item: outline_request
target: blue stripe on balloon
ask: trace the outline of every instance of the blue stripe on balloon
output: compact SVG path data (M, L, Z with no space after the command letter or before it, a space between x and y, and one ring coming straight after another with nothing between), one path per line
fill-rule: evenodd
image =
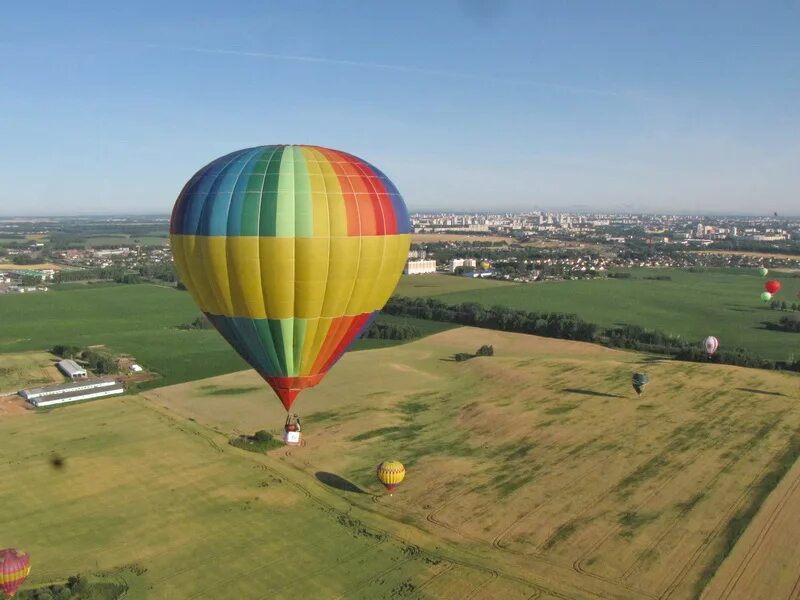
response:
M204 206L216 179L229 163L245 152L249 151L249 149L234 152L218 159L206 166L202 175L196 179L194 183L187 188L182 195L183 207L175 233L193 235L199 233L202 214Z
M204 207L198 225L197 234L211 236L223 236L228 235L228 223L229 211L233 194L238 182L243 176L245 170L250 160L262 152L258 147L243 152L227 164L216 176L203 201Z
M273 320L260 319L260 320L237 317L235 318L219 315L204 313L216 329L247 363L261 375L267 377L286 376L286 369L274 362L275 352L273 339L263 339L271 334L272 328L263 326L264 322L272 323Z
M224 233L221 235L238 236L243 234L242 229L247 225L243 223L242 217L245 204L248 200L247 191L250 179L260 160L263 164L264 154L270 152L262 147L254 149L249 155L240 175L237 180L233 189L228 210ZM248 199L251 202L260 203L260 193Z

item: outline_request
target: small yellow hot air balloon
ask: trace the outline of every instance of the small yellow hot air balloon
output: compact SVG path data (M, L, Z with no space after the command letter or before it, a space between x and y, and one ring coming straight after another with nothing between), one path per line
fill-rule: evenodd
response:
M378 465L377 470L377 478L391 494L400 484L404 480L406 471L402 463L394 460L385 461Z

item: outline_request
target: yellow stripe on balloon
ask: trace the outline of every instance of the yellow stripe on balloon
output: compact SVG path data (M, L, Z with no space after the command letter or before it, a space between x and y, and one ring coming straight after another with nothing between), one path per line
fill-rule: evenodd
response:
M397 283L410 246L410 236L406 234L378 236L358 236L307 238L241 236L199 236L172 234L171 239L178 274L204 312L231 317L243 317L256 319L329 318L358 315L380 309L391 294ZM313 339L317 343L318 331Z

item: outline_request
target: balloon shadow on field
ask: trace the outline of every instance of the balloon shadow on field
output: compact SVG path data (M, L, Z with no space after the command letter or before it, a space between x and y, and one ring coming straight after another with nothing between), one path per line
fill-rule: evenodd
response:
M786 395L782 393L764 390L749 388L735 388L740 391L757 394L775 396L779 396L783 397Z
M585 395L600 397L615 398L625 398L617 394L613 394L601 392L591 390L572 388L565 388L560 391L564 392Z
M327 472L316 472L315 475L318 480L325 485L341 491L363 494L367 492L365 492L353 483L335 474Z

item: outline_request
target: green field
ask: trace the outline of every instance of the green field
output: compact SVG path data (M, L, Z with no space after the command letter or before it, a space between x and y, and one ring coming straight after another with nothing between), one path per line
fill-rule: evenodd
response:
M172 384L247 369L246 364L215 330L179 330L176 326L193 321L200 312L188 294L166 286L150 285L76 284L54 292L25 294L8 294L0 296L0 354L48 349L60 343L84 346L104 344L117 353L131 354L144 367L161 375L159 379L145 383L144 387ZM421 320L382 316L387 321L412 325L428 336L454 326ZM390 340L365 339L357 341L352 350L391 346L401 342Z
M786 313L770 310L759 298L764 280L754 273L742 270L711 270L699 273L670 269L637 269L628 271L636 278L543 282L531 284L506 285L451 291L445 283L426 288L410 288L406 278L397 294L434 296L448 303L473 301L489 306L498 304L517 309L546 312L575 313L585 320L604 326L632 324L680 335L691 341L699 341L709 334L718 337L723 348L740 347L767 358L785 360L793 353L800 354L800 335L769 330L764 327L765 320L775 322ZM800 278L774 273L784 286L775 299L797 302L800 289ZM668 274L672 281L655 281L642 278ZM461 286L461 280L472 281L464 278L454 278Z
M114 352L131 354L146 368L161 374L163 378L152 383L162 385L195 379L205 374L214 375L247 368L246 363L234 353L217 332L212 330L185 331L177 329L178 325L192 321L199 313L188 294L171 288L149 285L132 285L100 286L82 285L61 291L0 297L0 320L4 324L0 332L0 353L48 349L59 342L83 346L105 344Z
M437 274L427 274L423 275L403 275L396 290L395 295L414 297L422 297L450 293L483 290L495 290L513 287L511 283L497 280L474 278L469 278L451 275Z
M341 594L363 598L390 597L393 590L418 585L437 575L447 566L434 557L411 550L408 544L383 530L362 525L341 500L314 479L313 474L288 480L278 460L270 461L227 445L224 437L173 417L143 400L130 397L109 402L95 402L45 414L26 414L0 419L0 436L4 440L0 495L3 512L3 544L24 547L32 557L32 572L27 587L65 580L69 575L99 573L128 584L130 599L248 598L334 598ZM51 451L65 457L64 470L54 471L47 460Z

